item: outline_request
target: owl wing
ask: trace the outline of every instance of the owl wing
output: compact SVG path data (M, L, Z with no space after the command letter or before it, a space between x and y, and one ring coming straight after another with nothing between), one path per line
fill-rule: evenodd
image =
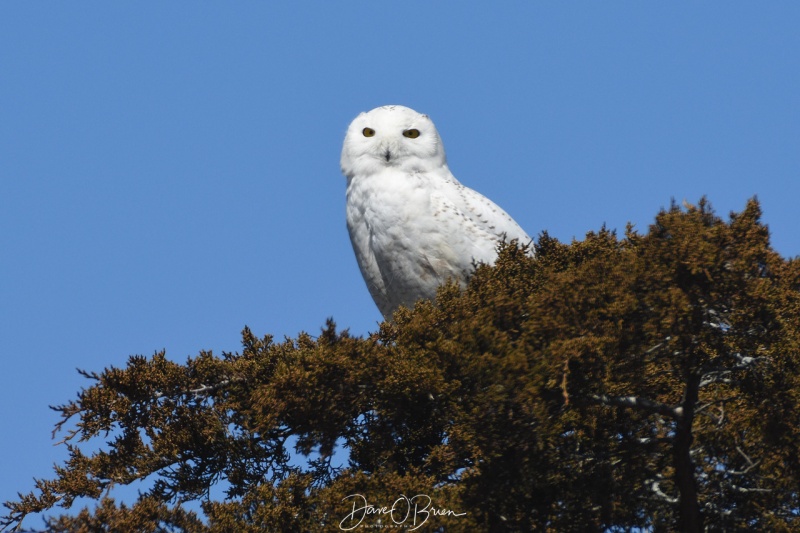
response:
M474 191L456 183L432 193L430 197L434 213L434 219L438 221L439 232L445 237L436 256L447 257L451 277L466 279L472 270L472 260L494 265L497 255L497 247L504 237L507 242L515 238L522 244L529 244L530 238L504 211L491 201Z
M447 198L470 222L476 230L491 238L495 245L505 237L506 242L516 239L520 244L530 244L532 239L505 211L492 201L476 191L464 186L452 177L452 186L442 191Z
M348 212L347 226L359 268L366 283L369 291L380 311L385 315L390 306L387 289L372 246L372 233L368 224L353 223Z

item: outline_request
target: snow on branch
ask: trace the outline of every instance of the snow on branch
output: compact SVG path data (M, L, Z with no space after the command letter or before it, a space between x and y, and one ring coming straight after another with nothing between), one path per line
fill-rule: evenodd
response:
M633 396L627 396L611 397L607 395L591 395L590 398L595 401L610 406L633 408L655 414L659 414L676 419L681 417L683 413L682 407L674 407L658 402L644 398Z

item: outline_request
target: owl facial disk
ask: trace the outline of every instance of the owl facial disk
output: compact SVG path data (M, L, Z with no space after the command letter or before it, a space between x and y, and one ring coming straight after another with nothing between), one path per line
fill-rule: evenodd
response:
M342 153L341 164L343 173L349 177L357 174L370 175L389 167L396 168L410 172L424 172L446 165L446 158L440 137L433 123L427 116L403 106L383 106L359 115L351 124L346 135Z

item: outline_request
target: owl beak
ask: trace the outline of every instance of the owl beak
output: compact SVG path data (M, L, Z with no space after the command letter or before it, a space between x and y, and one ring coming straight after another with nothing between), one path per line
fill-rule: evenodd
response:
M391 152L388 148L384 153L384 157L387 163L388 162L389 162L391 158Z

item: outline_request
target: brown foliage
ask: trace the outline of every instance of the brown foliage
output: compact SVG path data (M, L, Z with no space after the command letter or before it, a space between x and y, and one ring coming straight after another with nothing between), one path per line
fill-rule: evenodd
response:
M434 507L465 516L409 515L447 531L605 531L638 527L659 530L787 530L797 526L799 469L800 265L773 252L755 200L725 223L702 200L699 205L663 211L644 236L629 228L623 239L604 229L568 246L542 235L532 259L516 246L503 246L496 267L479 266L465 293L453 285L442 287L435 303L419 302L413 310L401 309L368 338L353 338L330 321L316 339L306 334L278 343L243 330L243 352L217 357L207 351L178 365L164 356L131 357L126 368L84 374L95 383L70 403L56 408L63 416L70 457L51 480L38 482L36 491L9 503L5 527L17 525L27 515L70 504L79 495L99 499L114 485L150 478L153 488L130 508L103 498L96 509L46 520L46 531L336 531L359 520L346 521L358 493L375 507L360 525L387 524L401 515L375 512L382 506L408 505L400 496L426 495ZM226 488L226 501L204 501L204 520L180 508L183 501L201 499L220 481ZM106 447L84 455L85 440L107 437ZM345 447L349 464L335 467L335 450ZM289 458L292 451L308 459L300 466Z

